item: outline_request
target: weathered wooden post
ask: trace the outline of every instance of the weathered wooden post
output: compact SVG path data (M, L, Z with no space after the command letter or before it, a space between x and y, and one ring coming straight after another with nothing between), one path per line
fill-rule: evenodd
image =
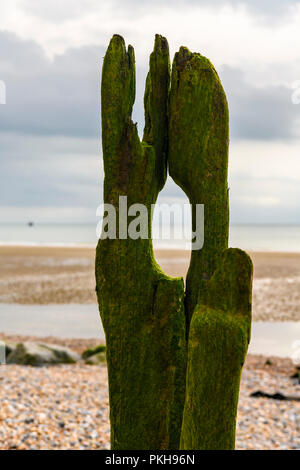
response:
M251 259L241 250L228 248L228 228L229 224L227 180L229 131L228 107L225 94L216 71L207 58L183 48L175 55L170 86L169 50L166 39L157 34L146 83L145 98L145 134L141 143L131 116L135 95L135 73L134 52L131 46L126 50L123 38L115 34L110 43L103 63L101 96L102 106L102 137L105 178L104 183L104 202L115 208L116 234L109 232L99 240L96 257L96 276L99 307L107 342L112 449L234 449L236 415L241 371L250 338L252 267ZM155 262L151 238L151 208L166 180L168 164L170 175L189 197L192 209L194 231L196 226L196 204L204 204L205 216L204 245L202 250L193 250L184 294L183 280L167 277ZM147 231L134 240L128 236L133 217L142 210L140 204L147 209Z
M150 58L150 68L146 83L145 100L146 123L143 142L140 142L135 124L131 120L132 107L135 99L135 65L133 48L129 46L127 51L122 37L115 35L112 39L105 56L102 74L102 136L105 179L104 184L104 201L114 206L118 222L121 214L121 223L117 228L117 239L100 239L97 247L96 264L97 291L100 311L106 336L109 385L111 429L111 445L113 449L176 449L179 445L184 398L186 363L186 350L184 304L184 288L182 279L172 279L165 275L156 263L153 254L151 235L151 205L155 203L158 194L164 185L167 174L167 136L168 128L167 113L170 73L168 44L165 38L156 35L154 50ZM149 228L146 238L134 240L125 236L133 217L124 218L119 203L119 196L126 196L128 208L135 204L142 204L147 208Z

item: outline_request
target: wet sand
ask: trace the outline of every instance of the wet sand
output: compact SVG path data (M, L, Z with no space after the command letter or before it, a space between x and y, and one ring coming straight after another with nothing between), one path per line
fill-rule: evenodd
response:
M94 249L85 247L50 247L0 246L0 303L40 304L42 305L67 303L80 304L96 303L94 273ZM250 253L254 264L253 304L253 321L300 321L300 253ZM156 257L163 270L171 276L185 276L188 268L190 252L182 250L156 250Z

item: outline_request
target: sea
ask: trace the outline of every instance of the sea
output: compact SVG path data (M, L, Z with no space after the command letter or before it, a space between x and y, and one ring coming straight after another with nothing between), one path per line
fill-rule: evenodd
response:
M0 224L0 245L61 246L95 246L97 242L96 224L64 224L60 223L44 224L34 223L31 227L27 224ZM234 224L230 226L230 235L229 246L234 247L238 247L246 251L293 252L300 252L300 225L236 225ZM159 238L153 239L153 244L156 249L190 249L190 243L185 239L175 239L167 240Z

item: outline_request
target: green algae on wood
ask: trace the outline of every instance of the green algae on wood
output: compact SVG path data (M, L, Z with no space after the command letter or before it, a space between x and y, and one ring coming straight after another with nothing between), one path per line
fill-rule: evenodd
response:
M101 100L102 104L102 136L105 179L104 184L104 202L115 205L118 221L120 196L127 196L127 206L137 203L147 206L149 217L149 239L100 239L97 247L96 258L96 277L99 308L106 336L109 385L111 431L111 449L178 449L185 391L186 352L183 279L170 279L163 273L154 259L151 236L151 205L155 203L159 192L166 180L167 154L167 113L170 71L168 43L165 38L156 35L154 49L150 59L150 68L146 83L145 100L145 120L144 141L140 142L136 127L131 118L132 108L135 97L135 72L134 51L130 45L126 51L124 39L116 34L112 39L105 55L102 74ZM120 236L121 227L117 227Z
M193 250L186 282L186 310L187 320L189 325L199 295L214 272L222 253L228 246L228 230L229 220L227 179L228 163L229 121L227 100L220 80L213 66L208 59L197 53L192 53L184 46L175 55L172 68L172 73L170 97L169 152L169 172L171 176L187 195L192 206L192 225L195 232L195 210L196 204L204 204L204 247L200 250Z
M115 34L110 43L103 64L101 93L102 111L102 134L104 169L104 202L114 205L118 224L120 197L126 196L127 207L137 203L146 206L148 213L148 236L133 240L125 236L132 218L117 226L116 239L103 236L99 241L96 254L96 287L100 312L106 336L109 386L112 449L178 449L180 444L182 449L234 449L235 421L241 371L250 337L252 264L249 257L239 249L228 249L228 227L229 223L227 178L229 133L227 100L218 76L209 60L184 48L175 55L170 86L170 69L167 39L157 35L151 57L144 98L145 126L142 143L131 117L135 96L135 71L134 52L131 46L126 50L123 38ZM151 209L166 181L168 164L170 175L188 196L192 207L192 227L195 231L195 204L205 204L204 249L192 252L185 294L182 278L172 279L164 274L154 259L151 237ZM186 369L187 343L188 338L188 365Z

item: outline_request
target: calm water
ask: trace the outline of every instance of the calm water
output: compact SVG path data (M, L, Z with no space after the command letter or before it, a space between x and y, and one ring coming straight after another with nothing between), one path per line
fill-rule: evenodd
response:
M78 304L38 305L6 304L0 303L0 332L8 334L15 334L33 336L51 336L63 338L95 338L104 339L104 334L97 305L93 304L83 305Z
M49 245L53 244L68 245L76 244L85 245L95 245L97 241L96 230L96 224L37 224L32 227L26 225L16 224L12 224L8 225L0 224L0 244L42 244ZM264 225L232 225L230 229L230 246L252 251L275 251L300 252L300 226ZM186 241L182 240L154 240L154 246L158 248L186 248Z
M14 334L38 336L51 336L63 338L92 338L105 339L99 315L97 305L92 304L90 305L67 304L57 305L34 305L0 304L0 331L7 334ZM252 326L252 335L249 352L253 354L262 354L268 356L276 356L289 357L292 352L292 344L296 341L300 339L300 322L282 322L278 323L260 322L254 322Z

